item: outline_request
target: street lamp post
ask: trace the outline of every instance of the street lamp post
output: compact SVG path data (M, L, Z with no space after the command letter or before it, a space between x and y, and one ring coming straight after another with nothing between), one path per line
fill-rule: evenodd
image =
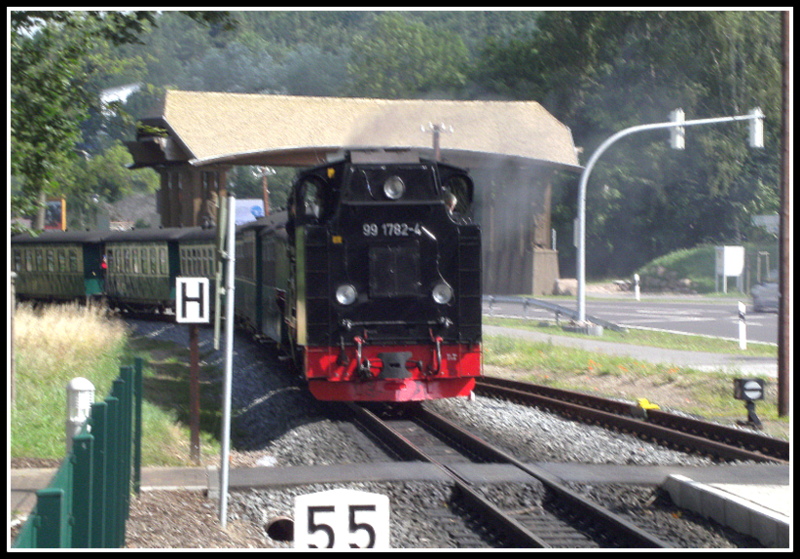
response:
M671 145L676 149L683 149L683 127L741 121L746 120L751 121L749 142L752 147L763 148L763 121L764 115L760 108L756 108L747 115L743 115L683 121L683 110L672 111L670 122L655 123L635 126L627 128L616 133L603 142L590 158L581 175L579 187L578 210L578 227L577 236L578 240L577 271L578 288L577 299L578 323L586 323L585 294L585 248L586 190L589 176L595 164L601 155L613 144L618 140L634 133L658 129L675 128L675 133L671 134Z

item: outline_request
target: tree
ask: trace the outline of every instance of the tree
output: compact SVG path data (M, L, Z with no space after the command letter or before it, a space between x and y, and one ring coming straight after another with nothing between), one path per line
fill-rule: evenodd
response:
M768 209L778 187L778 149L768 149L777 142L778 125L770 127L771 118L778 123L780 86L779 16L777 12L546 12L538 19L536 33L519 33L489 42L482 54L480 67L491 69L483 86L519 98L535 98L572 129L575 142L583 148L584 161L612 134L631 125L665 121L670 110L683 107L688 119L742 114L759 105L767 115L767 150L758 151L747 148L745 124L687 128L687 151L669 150L664 132L645 133L619 142L603 156L602 163L594 168L587 193L587 272L598 276L627 274L654 257L668 251L707 242L726 242L743 239L752 212ZM554 194L554 204L566 204L568 209L556 207L554 224L564 237L570 232L576 199L570 187ZM565 270L572 264L561 260Z
M370 33L358 35L353 39L352 52L350 94L359 96L374 97L403 98L440 91L447 91L462 87L466 80L467 49L460 37L448 32L437 32L420 23L406 19L401 13L385 12L375 17Z
M10 15L11 30L11 171L20 192L11 196L12 215L26 215L34 206L39 208L34 228L43 229L44 204L47 194L56 190L58 170L76 158L75 145L81 140L80 123L87 118L90 107L99 108L98 92L89 90L87 85L93 77L108 69L95 66L97 60L89 55L99 41L110 41L115 44L131 43L149 25L156 24L156 12L82 12L54 11L50 12L12 11ZM234 25L227 12L191 12L188 17L222 28Z
M335 96L341 93L346 86L349 52L338 54L327 52L316 46L304 43L299 45L284 57L281 73L280 82L290 95Z

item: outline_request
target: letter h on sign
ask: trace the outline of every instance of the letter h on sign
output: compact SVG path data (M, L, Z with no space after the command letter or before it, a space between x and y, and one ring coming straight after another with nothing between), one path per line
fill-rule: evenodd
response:
M210 320L210 304L211 298L209 292L209 282L208 278L176 278L176 321L179 323L208 323Z

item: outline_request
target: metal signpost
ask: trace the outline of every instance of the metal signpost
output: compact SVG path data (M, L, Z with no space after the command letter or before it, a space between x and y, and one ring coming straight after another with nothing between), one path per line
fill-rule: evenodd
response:
M232 368L233 343L234 303L235 240L235 208L236 200L234 196L229 196L228 201L226 249L224 256L226 260L225 287L225 355L223 405L223 420L221 438L220 493L220 522L222 527L226 528L227 518L227 504L229 480L229 462Z

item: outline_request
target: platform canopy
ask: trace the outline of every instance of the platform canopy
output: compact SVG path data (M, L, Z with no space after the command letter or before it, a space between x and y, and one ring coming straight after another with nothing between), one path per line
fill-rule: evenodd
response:
M433 156L432 125L445 125L439 141L443 161L467 167L487 165L499 158L515 160L520 164L536 162L573 170L579 165L570 130L534 101L399 100L195 92L168 90L160 116L141 120L142 124L166 130L166 135L139 133L137 141L126 143L134 158L134 167L158 166L181 163L199 167L221 164L234 165L306 166L324 163L332 156L347 149L412 148L427 156Z

